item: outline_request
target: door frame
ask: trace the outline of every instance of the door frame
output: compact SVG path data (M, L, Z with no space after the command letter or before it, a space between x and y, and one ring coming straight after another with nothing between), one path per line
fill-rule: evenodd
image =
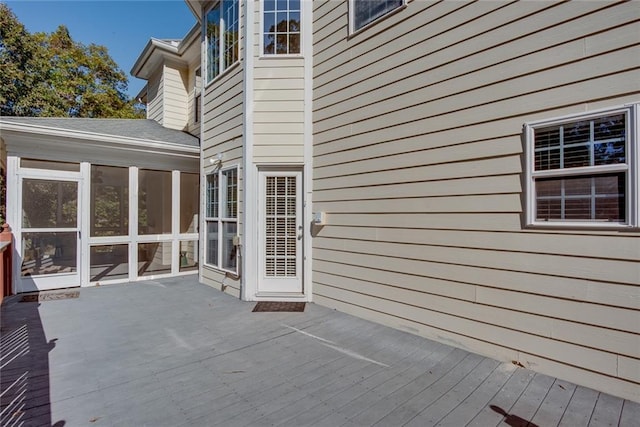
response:
M253 164L245 169L244 191L243 238L244 242L241 247L243 259L242 272L241 299L248 301L311 301L310 264L310 255L311 236L307 221L310 216L308 210L308 200L310 196L307 190L309 184L305 173L307 169L302 165L287 165ZM259 292L258 281L261 274L262 254L260 239L262 210L261 204L262 198L262 186L261 182L264 172L283 173L295 172L300 174L300 195L299 206L302 240L300 245L301 255L301 269L300 276L302 292L288 293Z
M15 285L17 293L41 291L71 287L80 287L83 269L83 238L83 210L83 188L82 165L79 172L50 170L42 169L18 168L16 179L15 205L16 209L15 215L16 223L14 230L15 238L14 261L13 266ZM22 266L23 233L27 232L22 223L23 183L25 179L30 180L59 181L77 183L77 223L74 229L77 234L76 243L76 273L51 274L51 276L43 275L32 277L25 277L21 276ZM33 228L38 232L68 232L71 227L46 229L42 228Z
M259 203L258 216L258 265L257 296L277 296L281 295L299 297L304 294L304 259L303 192L302 171L294 169L288 170L259 170L259 193L257 198ZM267 218L264 210L266 193L266 181L268 177L296 177L295 191L296 201L295 211L296 221L294 230L296 254L296 277L286 278L280 277L269 278L265 277L266 264L265 243L265 235ZM265 289L269 284L273 289Z

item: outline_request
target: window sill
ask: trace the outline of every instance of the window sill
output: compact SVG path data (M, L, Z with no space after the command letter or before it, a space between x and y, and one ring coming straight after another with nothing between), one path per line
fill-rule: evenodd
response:
M259 60L266 59L284 59L282 60L291 59L304 59L304 55L302 54L261 54L258 58Z
M527 229L567 230L577 230L586 231L590 230L601 231L611 230L609 231L623 230L630 231L639 229L638 226L631 224L619 223L615 223L604 221L600 222L596 221L575 222L547 221L535 221L526 225Z

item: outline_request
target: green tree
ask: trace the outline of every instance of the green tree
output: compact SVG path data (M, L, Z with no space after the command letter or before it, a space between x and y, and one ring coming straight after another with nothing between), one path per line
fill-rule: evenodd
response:
M144 118L144 111L126 95L128 84L127 76L109 55L106 47L93 44L85 45L72 39L67 28L61 24L54 33L29 33L6 4L0 3L0 115L19 116L113 118Z

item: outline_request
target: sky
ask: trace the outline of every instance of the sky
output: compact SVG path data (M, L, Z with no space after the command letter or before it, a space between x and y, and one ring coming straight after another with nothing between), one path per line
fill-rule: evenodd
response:
M87 45L91 43L107 46L110 55L129 77L128 96L135 97L146 82L129 75L135 61L151 37L163 39L182 39L197 21L184 0L112 0L108 1L96 0L0 0L8 6L30 33L39 32L51 33L60 25L66 25L73 39Z

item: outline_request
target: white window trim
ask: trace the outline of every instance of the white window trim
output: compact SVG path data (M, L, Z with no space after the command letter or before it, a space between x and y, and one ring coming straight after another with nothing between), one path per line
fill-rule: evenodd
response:
M208 55L207 26L207 16L214 7L219 7L222 9L223 0L218 0L212 4L207 8L203 18L202 29L204 37L203 58L202 65L204 73L203 79L205 88L208 88L212 83L216 81L232 69L240 62L241 54L242 22L242 0L236 0L238 4L238 58L231 64L226 67L224 65L224 37L220 37L219 45L220 53L221 53L218 59L220 67L219 73L210 80L208 80ZM221 18L221 35L224 33L226 26L225 20Z
M567 229L571 228L588 229L623 229L640 227L640 195L639 170L640 166L639 129L639 118L640 104L636 103L615 107L590 111L585 113L579 113L532 122L525 123L524 128L526 142L525 153L526 177L525 197L526 201L526 224L531 227L558 228ZM535 179L553 176L557 177L593 174L594 167L585 167L546 171L534 171L534 131L538 128L549 127L579 120L589 120L608 115L621 114L627 115L626 128L627 135L625 143L627 162L623 165L618 164L597 166L598 174L610 172L626 172L626 223L615 223L591 221L536 221Z
M238 263L236 260L236 268L233 270L222 268L223 250L222 228L224 223L239 223L239 198L239 165L235 164L227 167L214 169L206 172L204 182L204 196L205 200L204 213L204 222L203 233L204 237L203 264L208 267L215 270L237 274L238 270ZM223 172L233 169L236 169L236 203L238 203L235 218L228 218L220 216L222 212L221 200L226 200L226 181L223 187ZM214 174L218 176L218 217L208 217L207 212L208 204L207 177ZM217 222L218 226L218 261L218 265L211 264L207 262L207 258L209 241L207 236L208 228L207 226L209 222Z
M402 5L390 11L368 23L360 28L356 29L355 16L355 8L354 4L355 0L349 0L348 3L349 29L349 37L360 33L375 25L385 19L405 9L407 5L408 0L404 0Z
M304 57L304 26L305 24L304 20L305 0L300 0L300 52L295 54L276 54L278 53L268 54L264 54L264 0L260 0L259 37L259 57L271 59L276 58L300 58Z

